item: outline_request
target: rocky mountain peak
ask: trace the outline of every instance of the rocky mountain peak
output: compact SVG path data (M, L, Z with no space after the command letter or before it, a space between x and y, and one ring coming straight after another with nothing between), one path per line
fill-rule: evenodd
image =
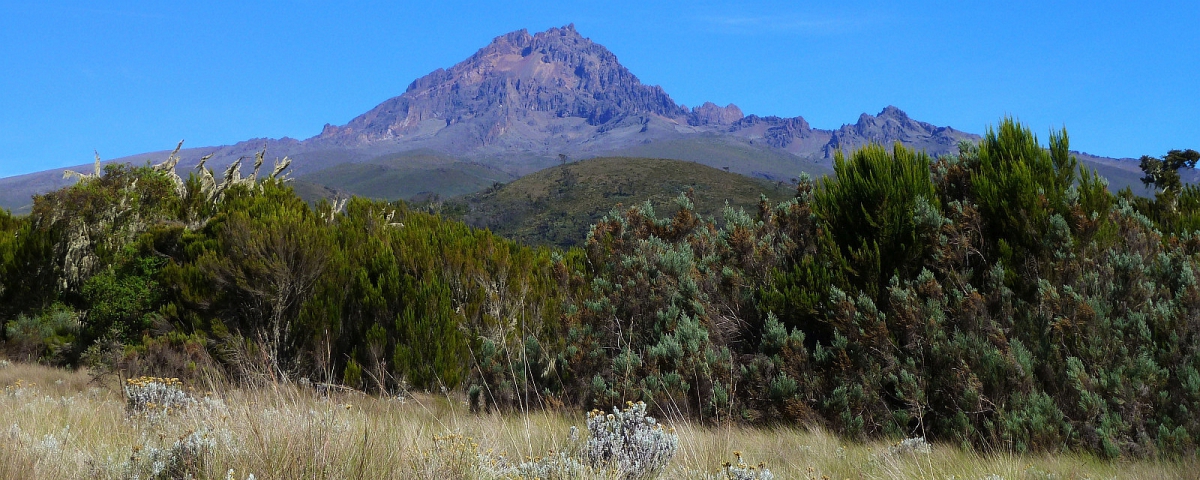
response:
M901 119L909 119L908 115L903 111L897 107L890 105L888 105L876 116L877 118L882 117L887 117Z
M489 46L505 45L522 46L528 44L532 37L529 33L527 29L521 29L494 38Z
M888 105L876 116L863 113L854 125L844 125L833 133L829 143L825 149L826 156L831 156L838 150L849 151L871 143L882 144L889 147L892 142L898 141L910 146L932 152L951 151L959 140L975 138L975 136L958 131L948 127L939 127L912 119L902 110L894 106Z
M676 104L661 87L644 85L606 48L581 35L570 25L532 34L520 29L498 37L467 59L448 69L439 69L411 83L403 95L388 100L342 127L326 128L318 138L337 143L371 143L439 134L440 130L459 125L455 145L467 149L489 144L518 130L527 136L543 127L554 118L582 118L590 125L597 126L631 117L646 116L681 118L691 113ZM733 106L707 112L705 117L714 122L729 122L741 117L740 110Z
M907 136L919 135L932 133L937 127L911 119L905 112L894 106L887 106L879 114L874 116L863 113L854 125L845 125L839 131L869 138L903 138Z
M868 134L883 130L893 133L908 129L922 129L922 122L918 122L911 119L905 112L894 106L889 105L883 109L880 113L874 116L865 113L861 114L857 122L853 127L859 134Z
M637 145L685 132L719 132L800 156L829 157L837 150L853 148L873 142L888 145L897 141L938 153L951 150L965 134L914 120L899 108L889 105L876 115L862 114L856 122L831 131L814 129L801 117L790 118L746 116L737 105L720 106L709 101L690 109L675 103L661 87L646 85L621 64L613 52L579 33L572 24L533 33L523 29L498 36L465 60L447 69L439 69L412 82L403 94L387 100L343 126L326 126L313 143L340 148L427 148L454 155L528 153L553 158L557 153L611 150Z

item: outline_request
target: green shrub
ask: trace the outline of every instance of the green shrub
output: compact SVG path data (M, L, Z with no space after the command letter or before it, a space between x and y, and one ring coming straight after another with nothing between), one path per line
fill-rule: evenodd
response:
M76 312L62 305L57 305L38 315L19 314L16 319L5 322L4 329L10 356L29 361L47 361L53 363L65 361L69 349L73 347L75 337L80 329L79 316Z

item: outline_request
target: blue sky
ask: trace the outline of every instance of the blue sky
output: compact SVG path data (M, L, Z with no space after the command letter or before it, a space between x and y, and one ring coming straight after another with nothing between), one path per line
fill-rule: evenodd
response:
M709 1L651 2L643 1L389 2L385 5L346 6L331 2L113 2L2 2L0 10L0 177L89 162L95 149L106 159L171 148L182 138L192 147L227 144L258 137L308 138L326 123L341 124L404 90L413 79L462 60L497 36L523 27L533 32L573 22L580 33L606 46L645 83L661 85L678 102L692 106L707 101L738 104L747 114L803 116L816 128L834 128L893 104L920 120L978 133L1010 114L1044 137L1051 128L1067 127L1073 148L1107 156L1161 155L1171 148L1200 148L1200 2L731 2Z

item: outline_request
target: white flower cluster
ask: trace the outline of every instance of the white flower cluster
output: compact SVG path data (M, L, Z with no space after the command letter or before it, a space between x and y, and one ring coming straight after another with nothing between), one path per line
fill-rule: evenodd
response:
M8 367L11 366L11 362L7 360L0 360L0 369L3 369Z
M627 408L619 410L615 407L610 415L594 409L588 416L587 425L590 436L585 444L584 457L593 468L618 472L621 477L628 479L649 478L663 469L679 449L679 439L672 429L668 431L653 418L646 415L646 404L627 402Z
M127 380L124 389L127 401L127 410L133 413L156 412L167 412L184 408L193 404L196 401L183 391L181 382L174 378L140 377Z

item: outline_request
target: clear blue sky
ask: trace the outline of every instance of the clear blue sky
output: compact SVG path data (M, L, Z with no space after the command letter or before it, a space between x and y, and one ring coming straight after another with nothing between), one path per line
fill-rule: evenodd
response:
M1050 128L1067 127L1073 148L1108 156L1160 155L1173 148L1200 148L1200 2L959 2L650 2L642 0L591 2L534 1L510 2L401 1L379 6L345 6L337 2L0 2L0 177L90 161L95 149L106 159L170 148L182 138L192 147L227 144L258 137L306 138L317 134L325 123L342 124L388 98L399 95L413 79L462 60L496 36L522 28L536 31L573 22L582 34L608 47L645 83L661 85L678 102L693 106L705 101L738 104L746 113L805 117L814 127L835 128L892 103L920 120L978 133L1007 114L1020 119L1044 139Z

